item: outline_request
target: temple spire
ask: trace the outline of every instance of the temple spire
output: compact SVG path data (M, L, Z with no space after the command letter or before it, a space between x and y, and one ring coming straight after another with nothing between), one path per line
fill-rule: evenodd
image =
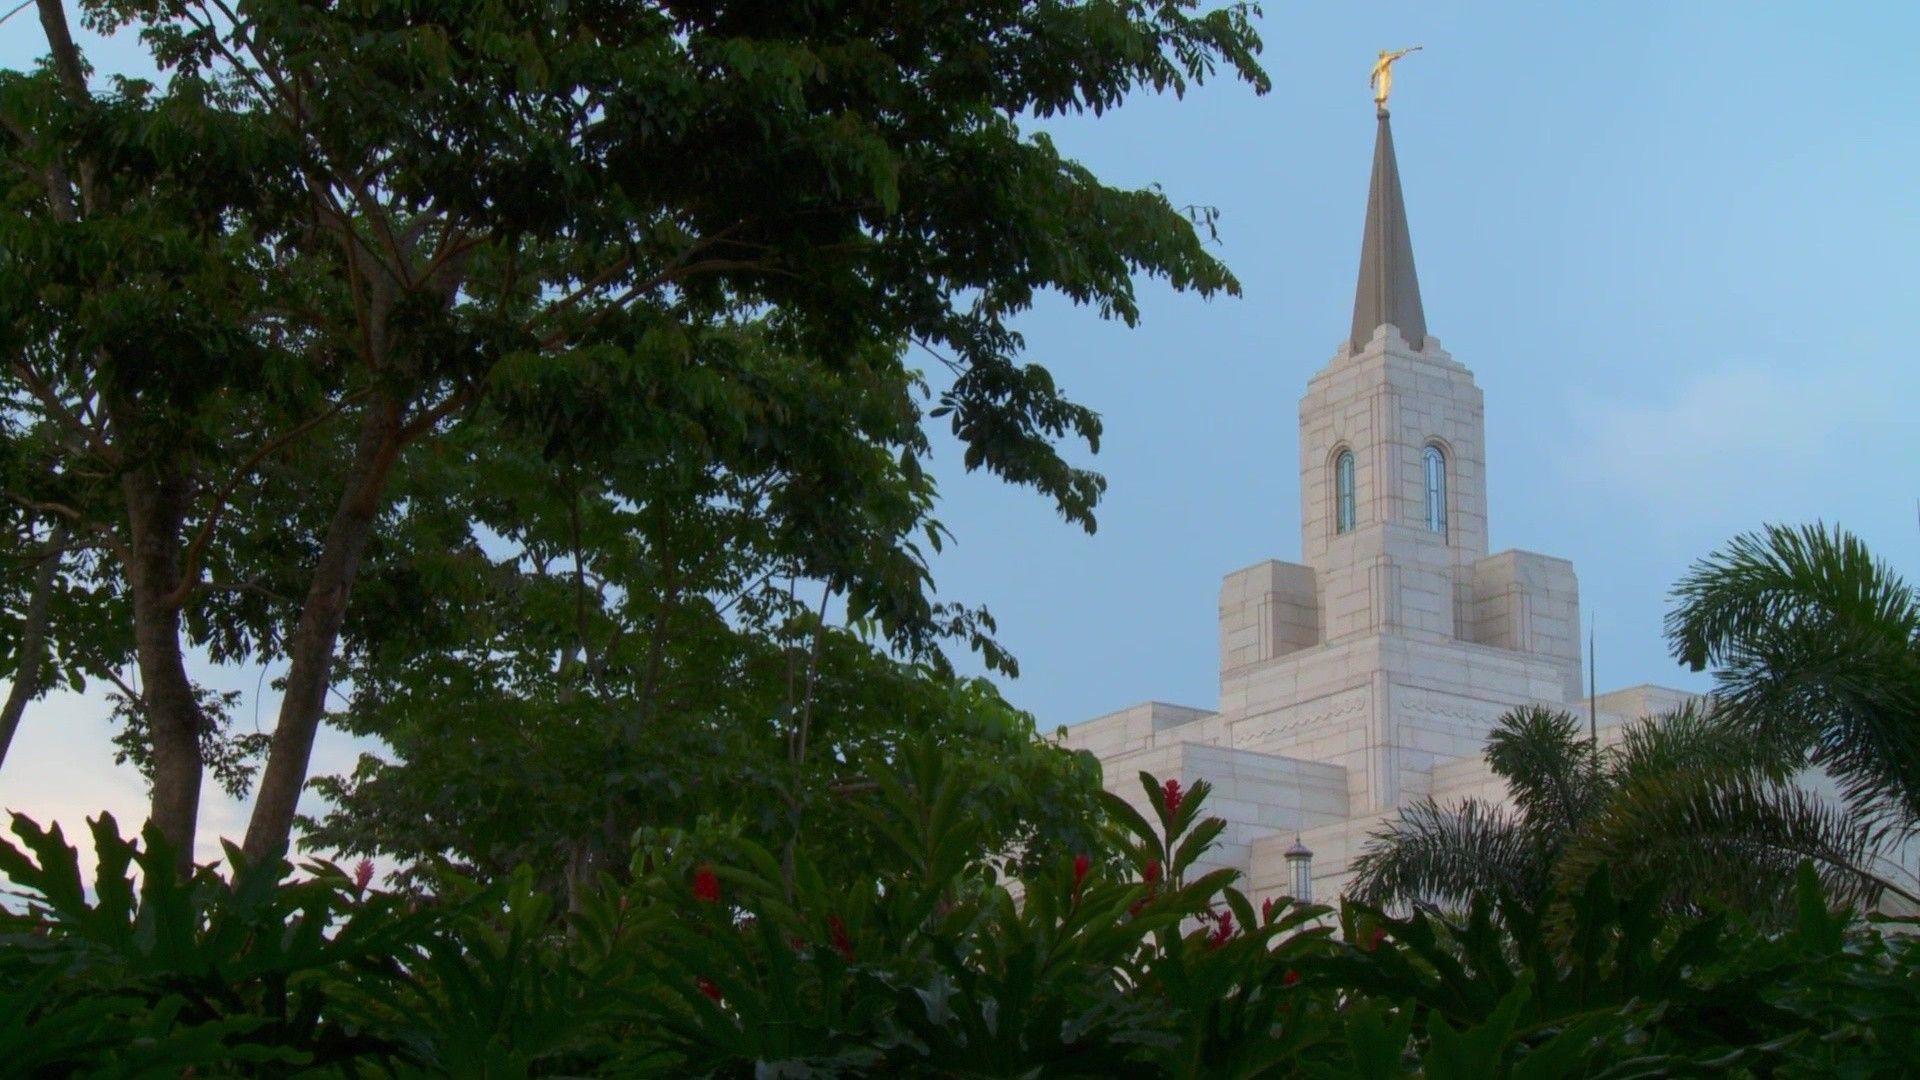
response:
M1363 349L1380 325L1393 324L1412 348L1424 347L1426 329L1387 112L1383 107L1378 110L1378 123L1352 328L1351 343L1355 350Z

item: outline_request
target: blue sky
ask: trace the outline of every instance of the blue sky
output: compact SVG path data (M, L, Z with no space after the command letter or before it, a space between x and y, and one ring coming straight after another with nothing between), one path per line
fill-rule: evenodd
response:
M1047 124L1058 144L1115 185L1161 184L1175 202L1219 208L1222 254L1244 283L1244 297L1203 301L1144 284L1142 324L1133 330L1062 302L1046 302L1023 321L1031 356L1106 420L1098 467L1111 482L1097 535L1083 536L1032 494L958 472L958 452L943 445L943 518L960 539L934 566L943 597L989 605L1024 672L1006 691L1047 725L1066 724L1147 699L1216 705L1216 595L1221 575L1264 558L1298 559L1296 403L1309 376L1325 364L1349 325L1373 128L1365 73L1377 48L1425 45L1395 70L1394 135L1430 331L1474 373L1485 394L1491 543L1573 559L1586 612L1598 620L1600 685L1705 685L1669 660L1659 633L1669 587L1692 560L1760 523L1823 520L1850 528L1909 577L1920 576L1920 324L1919 128L1911 54L1920 37L1920 8L1910 4L1455 4L1269 5L1260 25L1275 89L1264 97L1222 82L1177 100L1140 97L1107 117ZM104 806L135 822L145 801L136 775L112 767L98 705L69 696L31 708L0 783L0 806L69 820ZM20 67L43 49L30 11L0 27L0 65ZM245 808L211 799L202 832L238 834ZM117 41L92 53L103 70L139 69L138 52ZM316 754L320 769L344 768L353 750L335 737ZM213 680L252 694L257 671Z
M1107 422L1097 465L1112 482L1098 534L1088 539L1056 523L1038 500L974 477L947 483L945 513L962 542L939 568L943 590L990 604L1024 670L1008 692L1048 724L1073 722L1150 698L1207 707L1217 704L1215 599L1222 574L1264 558L1298 559L1296 401L1349 326L1373 130L1365 73L1378 47L1426 46L1396 68L1395 139L1429 327L1485 391L1491 544L1572 558L1599 637L1599 684L1705 685L1669 660L1660 633L1668 589L1692 560L1761 522L1838 521L1909 575L1920 574L1920 366L1909 359L1920 290L1914 172L1920 156L1908 55L1920 29L1914 6L1421 4L1269 5L1261 25L1275 90L1264 98L1224 85L1174 100L1141 100L1102 120L1051 125L1060 145L1114 183L1161 183L1176 201L1220 208L1223 255L1246 287L1242 299L1204 302L1148 288L1142 326L1131 331L1056 302L1026 322L1031 352Z

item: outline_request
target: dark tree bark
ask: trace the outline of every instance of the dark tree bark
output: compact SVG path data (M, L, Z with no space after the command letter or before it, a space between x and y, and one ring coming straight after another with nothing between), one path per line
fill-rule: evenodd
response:
M181 646L181 605L177 599L187 485L162 462L128 472L121 481L128 514L129 538L126 567L133 604L135 651L141 679L141 701L134 703L148 720L153 763L150 821L173 850L180 874L191 874L203 771L200 740L206 724L189 679Z
M46 633L52 589L68 534L68 524L59 519L53 525L36 564L19 643L19 655L12 686L5 704L0 710L0 768L5 760L28 703L40 694L44 684L46 661Z
M296 629L287 645L290 665L277 722L244 843L245 854L256 860L283 853L289 841L298 801L307 779L314 740L325 713L325 697L354 578L372 533L385 485L402 445L399 405L387 397L369 402L343 497L331 520Z
M135 656L141 679L140 700L133 703L148 721L153 761L150 822L174 851L177 871L191 873L203 770L200 744L205 722L186 669L180 642L182 607L187 591L181 587L184 522L193 487L163 448L141 464L125 464L120 476L129 542L115 549L125 568L133 608ZM92 105L84 67L59 0L38 0L38 10L56 71L66 91L80 108ZM72 224L94 210L97 196L92 161L78 163L77 208L68 187L71 177L56 168L47 176L50 209L56 220ZM131 442L146 428L137 421L138 409L131 402L106 400L105 405L118 440Z

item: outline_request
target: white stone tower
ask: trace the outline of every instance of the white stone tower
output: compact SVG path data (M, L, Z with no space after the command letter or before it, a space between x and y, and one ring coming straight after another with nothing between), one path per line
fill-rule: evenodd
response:
M1427 335L1387 113L1380 112L1351 336L1310 383L1300 404L1301 564L1266 562L1228 576L1221 594L1222 709L1245 715L1233 744L1286 753L1336 734L1355 745L1326 757L1348 766L1355 813L1399 805L1411 773L1429 770L1437 756L1477 755L1493 719L1508 706L1541 700L1563 702L1580 695L1577 585L1569 562L1515 551L1488 557L1482 396L1470 373ZM1365 732L1353 732L1352 717L1367 716Z
M1344 883L1350 858L1380 818L1420 797L1461 794L1504 795L1480 758L1488 732L1503 711L1534 702L1582 707L1578 590L1571 563L1518 550L1489 555L1482 396L1470 373L1427 334L1387 112L1380 110L1351 332L1308 385L1299 410L1302 563L1269 560L1227 575L1220 592L1220 706L1215 712L1154 703L1071 727L1066 742L1102 757L1110 790L1135 798L1138 769L1215 784L1214 811L1231 822L1219 861L1247 871L1257 892L1284 889L1284 851L1300 836L1316 853L1314 876L1323 899ZM1679 697L1657 691L1602 699L1635 714Z

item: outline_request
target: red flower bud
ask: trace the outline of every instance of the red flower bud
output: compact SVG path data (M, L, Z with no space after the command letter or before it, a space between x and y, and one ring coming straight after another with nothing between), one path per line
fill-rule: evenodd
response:
M1176 779L1168 779L1163 785L1163 803L1167 813L1171 815L1177 813L1183 797L1180 782Z
M1091 865L1090 857L1085 853L1076 855L1073 864L1073 871L1074 883L1076 892L1090 871Z
M1210 946L1217 949L1226 943L1233 933L1233 917L1230 910L1225 910L1215 916L1216 926L1209 939Z
M1146 863L1143 876L1145 884L1152 887L1160 880L1162 873L1162 867L1159 859L1149 859Z
M703 977L698 979L697 985L700 992L715 1002L721 1001L722 997L721 993L717 986L709 980Z
M1269 897L1264 900L1262 906L1262 919L1263 923L1271 923L1274 904L1273 898Z
M1289 969L1284 973L1282 981L1284 986L1294 986L1299 982L1300 978L1298 971L1294 969Z
M370 883L374 874L375 868L371 860L363 857L354 867L353 878L356 888L364 890Z
M843 921L837 915L828 917L828 923L832 946L846 961L851 962L855 959L855 952L851 938Z
M1371 931L1363 943L1363 949L1368 952L1374 952L1386 937L1386 928L1377 925Z
M695 899L702 902L717 902L720 896L720 886L718 878L710 864L703 864L695 870L693 881L692 890Z

